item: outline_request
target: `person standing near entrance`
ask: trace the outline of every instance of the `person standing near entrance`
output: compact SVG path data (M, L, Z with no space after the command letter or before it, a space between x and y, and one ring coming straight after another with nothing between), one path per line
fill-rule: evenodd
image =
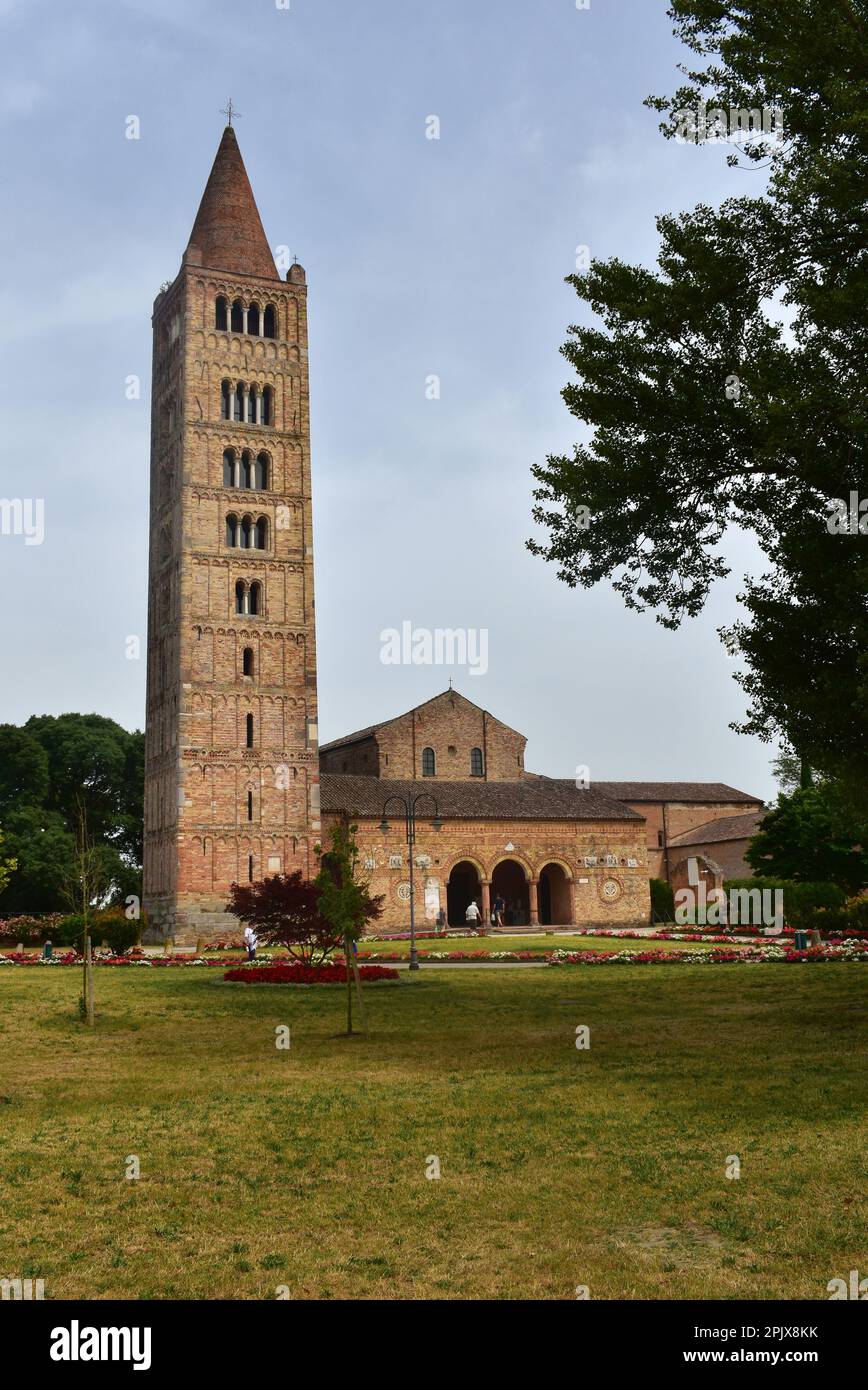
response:
M248 962L253 962L256 958L256 951L258 943L257 937L253 928L250 925L246 926L243 934L248 956Z
M505 902L501 895L498 893L494 900L493 907L495 925L502 928L504 924L503 916L505 908Z

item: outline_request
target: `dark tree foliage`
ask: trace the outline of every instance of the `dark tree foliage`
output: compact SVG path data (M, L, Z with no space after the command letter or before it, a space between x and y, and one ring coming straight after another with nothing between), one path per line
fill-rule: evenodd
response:
M67 714L59 716L34 716L22 727L0 724L0 822L5 834L4 850L18 860L18 865L0 899L0 915L53 911L65 907L64 888L72 870L78 797L84 806L89 832L102 866L101 879L110 885L111 900L120 903L130 894L141 897L143 814L143 733L126 731L111 719L98 715Z
M868 822L854 821L850 808L843 800L835 783L799 787L789 795L781 794L775 807L766 813L744 856L757 875L801 882L829 882L855 895L868 885Z
M284 946L293 958L316 964L326 959L343 941L343 932L334 926L321 914L319 904L319 889L316 884L305 879L299 870L287 875L275 875L251 884L233 884L227 909L244 922L253 927L264 943Z
M757 180L762 193L656 220L661 240L657 269L594 259L587 274L568 277L590 315L571 328L562 352L579 377L562 392L569 411L592 431L588 442L537 467L534 518L549 534L529 548L557 565L561 580L588 587L608 577L630 607L653 610L668 628L701 611L713 581L729 572L720 544L731 524L753 532L768 562L767 572L745 579L745 618L723 635L747 667L739 678L750 700L743 731L786 741L801 759L842 783L856 803L868 794L868 538L860 533L833 534L828 523L836 499L868 498L866 370L868 363L868 102L868 5L862 0L674 0L669 12L677 34L698 58L675 96L647 99L665 118L661 128L669 138L683 138L685 111L782 108L786 139L760 138L731 146L740 181Z

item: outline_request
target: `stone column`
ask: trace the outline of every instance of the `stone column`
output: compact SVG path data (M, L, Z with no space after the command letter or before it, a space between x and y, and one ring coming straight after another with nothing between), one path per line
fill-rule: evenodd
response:
M245 422L249 422L250 418L249 408L250 404L250 398L249 389L246 385L243 390L242 407L242 420Z
M538 898L537 894L538 886L538 880L533 879L528 882L529 898L529 906L530 926L538 926Z
M486 929L490 928L491 907L490 906L490 881L484 878L481 882L481 906L483 921Z

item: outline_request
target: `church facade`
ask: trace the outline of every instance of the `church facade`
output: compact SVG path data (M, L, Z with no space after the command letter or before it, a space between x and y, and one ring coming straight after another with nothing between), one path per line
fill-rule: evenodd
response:
M526 737L450 688L411 711L319 747L313 571L306 275L297 263L281 278L269 247L231 124L223 134L177 277L159 292L154 307L145 797L144 902L151 938L191 941L233 929L224 909L231 885L298 870L310 878L318 872L317 851L338 819L357 825L363 872L385 903L384 926L407 927L412 882L417 922L462 924L471 898L486 918L497 899L503 899L506 925L627 925L649 921L649 871L670 874L669 837L759 808L763 803L731 788L698 784L597 783L587 787L525 770ZM415 842L407 843L407 809L415 807Z

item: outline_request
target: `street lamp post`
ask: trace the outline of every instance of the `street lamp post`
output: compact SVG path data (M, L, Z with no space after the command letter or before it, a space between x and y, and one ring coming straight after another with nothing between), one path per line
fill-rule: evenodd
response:
M437 802L433 795L428 793L419 793L413 797L396 794L386 799L383 808L383 817L379 829L385 835L390 829L386 816L388 806L395 801L404 808L406 837L408 848L410 879L410 950L409 969L416 972L419 968L415 931L415 918L414 849L416 837L416 807L421 800L429 800L435 809L431 828L439 832L442 827Z

